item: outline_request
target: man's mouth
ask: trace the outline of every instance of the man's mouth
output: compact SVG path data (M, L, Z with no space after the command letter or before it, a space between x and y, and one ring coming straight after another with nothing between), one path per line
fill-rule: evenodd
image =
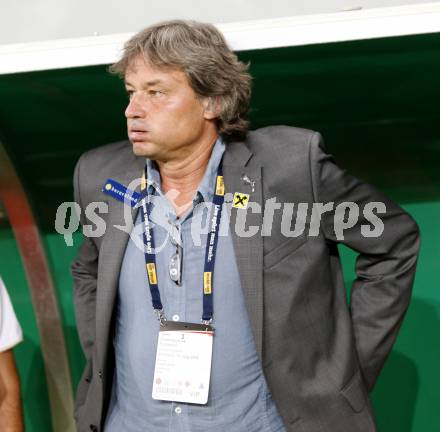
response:
M147 130L137 129L130 129L128 134L131 141L138 141L144 139L148 132Z

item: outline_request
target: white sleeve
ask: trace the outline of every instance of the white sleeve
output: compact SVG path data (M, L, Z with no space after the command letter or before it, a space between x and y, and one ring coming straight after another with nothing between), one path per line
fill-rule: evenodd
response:
M0 276L0 352L5 351L13 347L23 340L22 330L17 320L8 294L4 284Z

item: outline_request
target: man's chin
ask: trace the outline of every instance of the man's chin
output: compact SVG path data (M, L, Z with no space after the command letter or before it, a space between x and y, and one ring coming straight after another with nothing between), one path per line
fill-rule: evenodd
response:
M152 145L144 142L132 142L133 149L133 153L137 156L141 156L151 158L155 153Z

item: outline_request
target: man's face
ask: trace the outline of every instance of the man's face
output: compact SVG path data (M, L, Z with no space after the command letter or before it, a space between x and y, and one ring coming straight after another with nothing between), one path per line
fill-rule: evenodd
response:
M206 102L198 98L190 85L184 72L178 69L160 68L155 67L146 62L142 56L137 56L131 63L125 74L125 84L129 97L129 103L125 111L127 122L128 136L133 145L134 154L165 162L189 155L194 148L206 134L208 129L213 127L213 115L205 109Z

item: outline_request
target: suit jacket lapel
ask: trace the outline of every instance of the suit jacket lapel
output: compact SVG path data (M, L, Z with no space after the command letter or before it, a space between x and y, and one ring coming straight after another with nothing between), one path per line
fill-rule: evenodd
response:
M242 286L256 346L257 352L262 362L263 320L263 242L260 231L262 224L263 199L262 186L262 167L258 165L247 164L253 154L242 141L227 144L224 158L223 171L226 193L233 193L238 192L250 194L248 209L231 208L230 225L230 232L232 237ZM236 231L236 225L238 212L246 212L246 228L253 226L258 226L259 230L257 234L247 237L239 235ZM254 183L254 192L250 185L243 182L242 177L245 173ZM253 210L251 202L259 206L260 211ZM232 205L232 197L229 205Z
M108 202L108 222L106 230L106 234L101 245L98 268L98 285L96 305L96 341L99 355L105 356L107 352L110 327L112 314L118 285L120 271L125 251L133 224L137 216L138 208L134 209L127 205L113 198L109 197ZM119 172L112 174L112 179L128 187L133 180L136 187L130 187L130 189L140 192L140 178L145 165L145 158L133 156L131 162Z

